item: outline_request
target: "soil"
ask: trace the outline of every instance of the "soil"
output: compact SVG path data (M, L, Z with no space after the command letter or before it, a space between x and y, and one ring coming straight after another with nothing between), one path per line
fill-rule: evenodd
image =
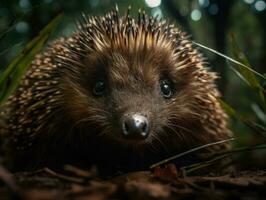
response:
M217 175L211 174L203 176L187 176L180 172L173 164L169 164L164 167L158 167L151 171L142 171L125 174L106 180L98 178L94 171L86 171L70 166L66 166L66 173L59 173L47 168L32 172L22 172L11 174L2 166L0 166L0 199L16 199L43 200L54 199L58 200L63 199L70 199L81 200L86 199L90 200L135 199L153 199L151 200L162 199L168 200L177 199L200 199L204 200L213 199L241 199L246 200L261 199L265 199L266 193L266 171L246 171L232 172L222 175Z

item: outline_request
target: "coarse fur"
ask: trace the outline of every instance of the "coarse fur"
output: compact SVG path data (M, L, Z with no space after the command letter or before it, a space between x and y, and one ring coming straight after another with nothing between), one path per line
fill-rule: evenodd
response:
M119 17L118 11L115 10L101 17L84 17L74 34L69 37L59 39L54 42L43 52L36 56L14 94L9 99L5 109L5 114L8 118L7 139L7 160L14 170L34 169L45 166L59 168L64 164L72 164L85 167L95 164L103 168L119 170L142 169L154 162L197 146L229 138L230 132L227 127L227 118L216 99L220 96L214 82L217 76L207 68L205 60L189 40L185 33L164 21L149 17L140 10L137 21L130 17L128 12L125 16ZM150 125L150 134L144 141L133 141L123 138L121 132L121 118L127 113L140 113L148 118ZM174 89L173 97L167 99L163 98L160 89L160 81L165 79L170 80ZM98 97L92 94L95 83L100 80L104 80L107 86L105 96ZM202 157L203 153L209 153L229 147L224 144L210 147L203 152L195 153L195 157Z

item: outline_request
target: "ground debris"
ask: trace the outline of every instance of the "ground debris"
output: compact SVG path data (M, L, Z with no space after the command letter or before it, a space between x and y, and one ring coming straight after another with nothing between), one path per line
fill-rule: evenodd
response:
M2 170L0 175L0 200L5 199L10 199L14 198L19 199L35 200L62 199L75 199L79 200L86 199L100 200L125 199L153 199L151 200L162 199L168 200L177 199L190 199L192 198L201 199L263 199L266 195L266 171L246 171L236 172L218 176L213 175L205 176L185 176L180 174L172 164L163 168L157 168L152 172L146 171L134 172L126 174L107 180L100 179L91 175L92 173L80 170L76 168L69 167L70 171L75 172L69 176L69 173L63 174L53 171L47 168L33 172L23 172L12 174L5 170Z

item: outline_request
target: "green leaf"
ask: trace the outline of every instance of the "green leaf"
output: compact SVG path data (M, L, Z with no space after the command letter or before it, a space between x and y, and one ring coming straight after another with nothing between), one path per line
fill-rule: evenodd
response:
M244 54L240 49L233 34L231 36L232 49L234 57L246 66L246 67L241 66L243 65L233 65L234 69L238 72L237 75L247 83L251 88L259 103L262 107L266 109L266 106L264 94L263 95L264 89L262 85L261 86L254 72L251 70L252 68L248 60Z
M4 102L16 88L28 67L29 67L31 62L33 58L39 51L44 45L47 40L48 40L49 36L54 29L58 24L62 18L61 14L56 17L46 26L40 31L39 35L32 39L25 47L21 53L16 56L3 73L0 77L0 104L4 103Z

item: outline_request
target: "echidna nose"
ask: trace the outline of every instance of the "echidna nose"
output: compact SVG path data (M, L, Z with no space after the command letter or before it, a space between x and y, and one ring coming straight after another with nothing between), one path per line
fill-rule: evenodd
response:
M133 115L125 117L122 123L123 136L129 139L144 139L148 136L149 132L149 123L146 117L142 115L138 114L133 114Z

